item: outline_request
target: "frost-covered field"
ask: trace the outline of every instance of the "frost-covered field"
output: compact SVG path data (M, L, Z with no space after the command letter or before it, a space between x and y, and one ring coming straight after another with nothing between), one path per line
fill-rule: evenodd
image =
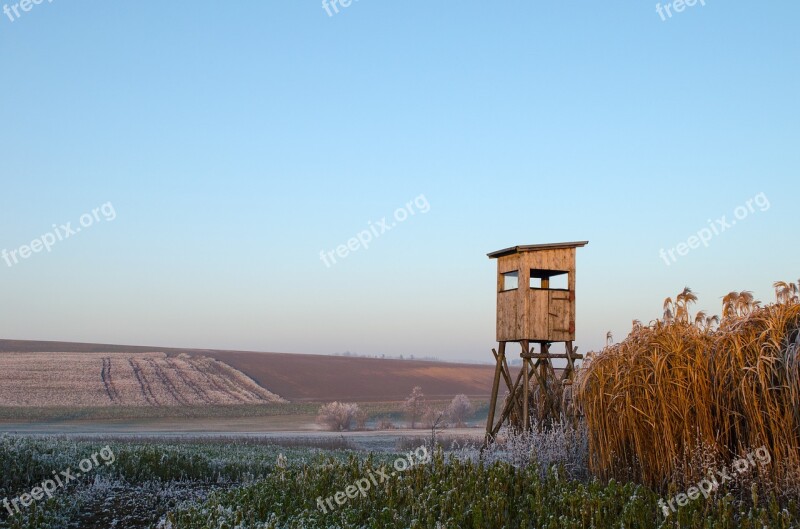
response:
M279 454L283 454L294 464L307 464L324 452L320 449L301 445L297 448L261 444L260 440L232 439L196 439L184 442L162 442L150 439L122 441L97 441L77 440L64 437L22 437L3 435L0 439L0 500L16 498L43 482L68 469L77 470L81 461L108 445L115 455L113 464L103 465L54 493L52 498L38 501L15 516L9 517L7 508L0 506L0 527L26 528L136 528L155 527L168 510L184 505L201 504L211 491L232 490L268 477L273 473ZM341 451L325 450L326 457L344 458ZM319 446L335 447L336 442L318 442Z
M282 398L261 387L245 374L213 358L183 354L173 355L158 352L148 353L81 353L73 352L51 353L10 352L0 355L0 406L9 407L70 406L96 407L107 406L145 406L240 405L284 402Z
M659 493L633 483L601 482L588 477L585 445L580 432L558 429L526 439L511 439L502 446L482 454L462 438L447 440L448 451L424 449L432 459L401 469L397 462L420 454L422 439L404 438L365 450L349 438L273 438L93 439L0 436L0 500L16 498L68 468L77 469L81 461L105 447L114 451L113 464L102 465L12 517L0 506L0 527L21 528L244 528L544 528L620 528L683 527L714 529L741 527L749 529L798 527L798 509L795 503L761 494L753 485L722 490L708 500L697 499L666 519L658 507ZM365 493L354 491L357 483Z

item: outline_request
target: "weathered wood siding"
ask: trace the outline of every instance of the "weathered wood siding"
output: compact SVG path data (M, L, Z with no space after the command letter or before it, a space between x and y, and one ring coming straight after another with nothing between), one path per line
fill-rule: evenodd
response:
M575 248L567 248L525 252L498 257L497 302L497 340L501 342L526 340L535 341L573 341L575 337ZM568 290L553 290L530 288L531 269L555 270L568 272ZM514 290L503 291L503 273L519 271L519 288Z

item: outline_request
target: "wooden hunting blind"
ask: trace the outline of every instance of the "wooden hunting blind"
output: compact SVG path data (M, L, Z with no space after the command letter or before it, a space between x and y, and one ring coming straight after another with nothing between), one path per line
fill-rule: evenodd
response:
M570 383L574 372L574 361L581 358L573 346L575 335L575 293L576 249L587 245L588 241L517 246L490 253L487 257L497 260L497 308L496 331L499 348L492 351L497 362L487 427L487 441L491 441L507 420L513 428L526 430L530 428L531 409L539 422L557 418L563 411L564 387ZM505 355L508 342L521 343L522 368L513 383ZM509 389L499 421L495 424L494 417L501 377ZM566 359L566 365L557 381L552 359ZM565 343L565 354L555 354L550 351L551 343ZM539 354L534 351L536 343L540 346ZM532 379L535 383L531 389Z

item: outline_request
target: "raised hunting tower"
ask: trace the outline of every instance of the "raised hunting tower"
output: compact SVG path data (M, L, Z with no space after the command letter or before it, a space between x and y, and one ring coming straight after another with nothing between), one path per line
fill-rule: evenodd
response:
M539 422L556 419L561 416L575 367L574 361L582 358L573 346L575 335L575 289L576 249L587 245L588 241L517 246L490 253L487 257L497 260L497 333L498 349L493 351L496 367L487 425L487 442L492 442L504 423L508 422L514 429L525 431L531 428L531 414ZM513 382L506 357L506 345L509 341L521 344L522 367ZM499 419L495 424L495 413L501 377L509 390ZM566 365L557 377L553 364L554 359L566 360ZM565 343L565 352L556 354L550 351L551 344L560 342Z

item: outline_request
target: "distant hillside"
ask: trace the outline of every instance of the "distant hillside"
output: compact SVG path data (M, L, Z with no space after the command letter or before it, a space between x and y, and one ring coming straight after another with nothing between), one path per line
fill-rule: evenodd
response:
M270 394L294 401L328 401L335 400L368 401L383 401L398 400L407 396L415 385L421 385L428 398L449 398L460 393L483 398L490 394L494 370L492 366L423 361L342 357L315 355L209 350L79 343L0 340L0 353L7 352L48 353L53 352L83 352L100 356L115 353L135 354L133 360L138 362L138 356L150 353L166 353L164 362L181 354L194 358L214 359L251 379ZM145 378L155 384L159 377L158 372L154 367L150 376L145 371ZM0 383L4 384L10 375L3 375L2 359L7 355L0 354ZM94 371L95 383L102 380L102 363ZM170 395L170 383L163 384L162 395ZM8 405L0 391L0 406ZM198 382L200 388L206 389L207 384ZM36 387L36 378L28 381ZM44 357L37 357L40 365ZM112 381L115 373L112 365Z
M215 352L212 350L171 348L148 346L138 346L105 344L70 342L46 341L12 340L0 339L0 352L86 352L109 353L113 352L130 353L156 352L177 353L186 353L191 352L196 353Z
M251 404L265 404L284 400L263 388L243 373L213 358L199 355L152 353L6 352L0 355L0 406L13 407L96 407L119 406L185 406Z
M324 400L397 400L407 397L415 385L421 386L428 398L450 398L459 393L484 397L490 395L494 371L492 366L420 361L376 359L275 353L216 352L212 356L247 374L262 385L291 400L319 401Z

